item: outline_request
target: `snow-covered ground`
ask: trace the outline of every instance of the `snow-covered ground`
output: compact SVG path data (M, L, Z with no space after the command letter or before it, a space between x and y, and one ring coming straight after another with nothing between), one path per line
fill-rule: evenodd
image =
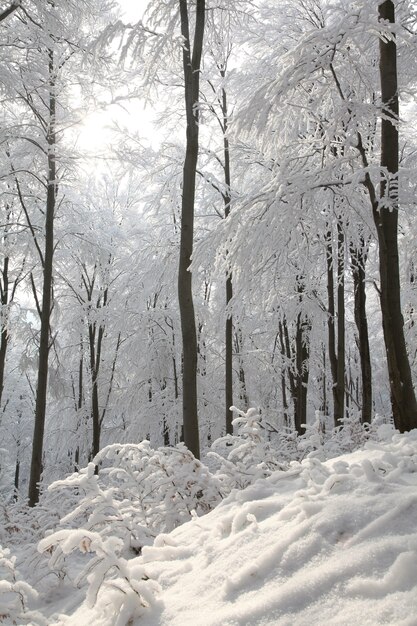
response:
M241 491L235 491L209 514L186 523L169 534L159 535L152 547L145 547L141 556L125 562L130 576L137 574L148 587L151 606L140 611L141 615L128 622L136 626L232 626L372 625L417 626L417 430L405 435L395 434L389 443L369 442L364 449L323 463L313 457L293 464L288 471L275 473ZM63 598L49 598L48 623L69 626L112 626L129 621L129 601L121 622L115 613L123 595L110 588L103 585L94 608L88 608L86 601L71 614L63 614Z

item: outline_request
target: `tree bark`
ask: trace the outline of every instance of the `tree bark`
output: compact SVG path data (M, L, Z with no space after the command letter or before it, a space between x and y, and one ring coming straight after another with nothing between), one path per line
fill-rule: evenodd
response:
M55 154L56 140L56 107L53 51L49 51L49 123L47 135L48 152L47 157L48 178L47 187L47 195L45 217L45 244L43 270L43 286L41 316L40 340L38 364L38 374L35 413L35 418L29 488L29 506L33 507L39 501L39 483L41 477L47 390L50 341L50 323L52 296L54 237L54 220L56 200L56 158Z
M372 416L372 375L366 307L365 272L366 254L364 250L365 243L362 238L360 248L351 246L351 253L352 273L354 285L354 313L355 321L358 332L358 349L361 367L361 378L362 398L361 423L370 423Z
M8 325L8 316L6 312L9 304L9 257L5 256L3 260L2 280L0 284L1 294L0 304L2 309L1 314L1 325L0 348L0 409L2 404L2 397L4 386L4 378L6 357L9 338Z
M345 298L345 280L344 275L345 253L345 240L342 225L338 218L337 225L337 277L338 281L337 288L337 381L335 390L337 397L337 413L335 410L335 425L338 426L342 424L342 419L344 416L345 390Z
M231 407L233 404L233 320L232 315L229 311L226 318L225 333L225 399L226 421L226 434L233 434L233 414ZM227 95L225 89L222 87L222 104L221 104L223 120L222 119L223 141L225 191L223 195L225 220L230 215L231 205L231 196L230 192L231 184L230 153L228 135L227 137L228 125L228 118ZM228 307L233 297L233 286L231 272L226 277L226 307ZM225 70L221 68L220 73L223 81L225 77Z
M184 442L196 458L200 457L197 397L197 334L192 289L192 275L189 270L193 249L196 172L199 147L199 113L198 109L200 69L205 23L205 0L196 0L196 18L192 56L189 27L188 0L179 0L181 24L181 33L183 37L183 66L185 90L185 106L187 123L186 140L186 154L183 168L180 253L178 280L178 291L182 336L183 358L183 408Z
M381 122L381 168L388 176L381 181L380 202L373 202L373 215L378 234L379 250L380 294L384 338L387 357L392 409L395 427L403 432L417 427L417 405L405 341L401 305L399 262L398 251L398 180L399 158L399 133L398 129L399 107L397 76L397 56L395 36L387 40L380 37L380 63L379 63L382 105L384 113ZM387 0L379 5L378 12L379 20L395 24L394 2Z
M297 432L301 437L305 432L305 426L302 425L307 423L307 397L309 374L309 335L311 328L311 323L307 316L299 311L297 318L296 326L295 349L295 364L296 368L294 406L294 425ZM297 290L299 294L299 301L301 306L304 289L304 280L303 276L297 276Z
M335 308L334 285L333 262L333 247L331 230L327 230L325 237L326 243L326 256L327 278L328 309L327 314L328 338L328 350L330 367L332 379L332 390L333 402L334 422L335 426L339 425L339 420L341 416L336 389L338 372L337 363L336 345L335 322Z
M286 372L288 369L287 365L281 364L281 393L282 397L283 409L284 423L285 427L290 427L290 421L288 411L288 406L286 384ZM280 319L278 328L279 328L280 351L284 361L287 361L287 356L285 348L283 328L283 324Z

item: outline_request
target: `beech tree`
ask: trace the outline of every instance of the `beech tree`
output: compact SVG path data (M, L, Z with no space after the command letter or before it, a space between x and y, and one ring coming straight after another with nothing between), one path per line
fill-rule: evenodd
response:
M378 5L378 15L381 25L379 50L380 54L379 66L381 87L382 114L381 121L381 179L380 198L378 199L369 181L368 186L379 243L380 297L390 385L392 410L396 428L403 432L417 427L417 405L404 334L404 324L401 303L401 297L398 240L399 180L399 102L397 68L397 51L395 31L391 28L395 26L395 7L392 0L386 0Z
M8 103L8 144L9 178L13 183L14 191L26 220L40 267L40 278L36 278L36 272L30 273L33 296L40 319L38 365L35 415L29 490L29 503L31 507L38 501L43 459L43 446L47 400L49 355L53 339L51 332L51 314L53 307L53 260L57 242L53 231L58 209L64 200L62 181L71 169L70 165L71 159L64 159L63 130L74 121L69 112L68 101L74 85L70 85L68 78L75 59L81 57L86 48L86 36L81 27L82 20L88 18L87 13L80 13L77 6L51 2L45 6L34 3L19 9L20 19L12 35L16 44L12 51L16 57L8 68L14 80L10 80L10 99L16 103L15 108ZM20 120L13 123L15 109L19 110ZM97 8L98 12L107 9L105 0ZM81 82L83 71L79 72Z
M192 275L190 269L193 248L194 226L194 212L196 176L199 142L199 107L200 73L205 21L205 0L197 0L196 5L193 44L190 36L189 1L179 0L181 24L181 32L183 39L183 64L185 108L187 122L186 143L186 152L183 169L181 220L180 258L178 280L178 290L182 335L183 357L183 407L184 441L196 458L200 458L200 449L197 404L197 335L192 290Z

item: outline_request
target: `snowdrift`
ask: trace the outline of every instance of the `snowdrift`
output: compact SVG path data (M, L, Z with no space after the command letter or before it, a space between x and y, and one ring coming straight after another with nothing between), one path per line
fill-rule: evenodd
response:
M254 625L299 626L317 624L384 624L407 626L417 626L417 431L403 435L395 434L389 443L368 442L363 450L324 462L314 458L292 463L289 471L277 471L271 477L258 481L243 491L235 491L212 512L185 524L168 534L159 534L152 547L144 547L142 555L128 562L131 573L140 571L161 586L155 600L142 616L132 621L137 626L241 626ZM83 605L71 616L59 615L52 622L68 626L113 626L112 597L103 590L93 610Z

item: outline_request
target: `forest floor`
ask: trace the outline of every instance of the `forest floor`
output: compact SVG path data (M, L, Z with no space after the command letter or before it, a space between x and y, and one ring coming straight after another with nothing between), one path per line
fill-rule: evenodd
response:
M158 536L153 546L144 547L142 555L127 562L131 573L144 571L157 588L149 606L127 623L137 626L256 626L366 625L417 626L417 430L404 435L395 434L387 443L368 442L362 450L323 462L312 457L291 465L289 471L279 471L241 491L234 491L212 512L185 524L170 533ZM71 591L67 585L50 591L46 602L41 597L38 610L47 616L48 623L69 626L114 626L119 623L114 613L115 591L102 586L95 607L90 608L78 591Z

